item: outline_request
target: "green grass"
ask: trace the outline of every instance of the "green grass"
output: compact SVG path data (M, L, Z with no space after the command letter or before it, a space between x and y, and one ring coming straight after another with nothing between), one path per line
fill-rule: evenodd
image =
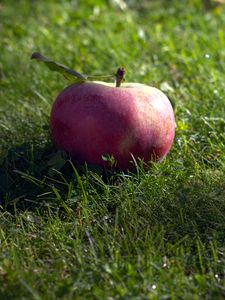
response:
M198 0L176 1L128 1L125 7L117 5L125 2L96 0L82 1L7 1L0 2L0 227L0 299L207 299L224 299L225 295L225 100L224 92L225 84L225 6ZM58 152L51 143L48 130L48 120L53 99L68 83L59 75L52 73L41 64L30 60L30 56L36 50L78 71L88 74L110 74L123 64L128 70L127 81L136 81L160 87L171 86L166 92L175 106L177 127L174 145L166 160L145 170L140 161L135 173L102 174L86 166L75 168L64 153Z

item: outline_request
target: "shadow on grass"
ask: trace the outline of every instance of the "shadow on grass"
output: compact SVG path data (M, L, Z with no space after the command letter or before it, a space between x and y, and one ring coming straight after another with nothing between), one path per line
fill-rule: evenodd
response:
M62 186L59 172L62 168L65 178L71 177L71 167L68 161L69 157L63 152L59 151L50 143L43 145L37 145L30 143L26 143L10 149L0 165L0 204L4 209L11 210L15 209L15 206L20 209L36 208L42 206L48 197L43 197L43 194L47 196L51 194L53 185L57 188Z
M113 172L104 170L94 165L83 165L76 163L76 168L69 155L64 152L59 150L50 142L43 145L31 143L25 143L17 147L11 148L0 164L0 205L6 210L12 212L16 209L23 210L30 210L39 208L46 205L46 204L52 207L59 207L62 203L63 200L60 195L64 195L68 198L68 190L70 190L71 182L73 189L78 185L78 180L77 176L87 176L87 171L92 171L102 176L103 180L106 182L112 178Z

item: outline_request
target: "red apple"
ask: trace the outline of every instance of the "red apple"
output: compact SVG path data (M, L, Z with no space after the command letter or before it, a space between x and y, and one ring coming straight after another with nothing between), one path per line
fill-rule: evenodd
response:
M170 102L164 93L157 89L143 84L131 83L122 84L120 87L115 87L111 84L102 82L85 82L78 84L73 84L62 91L57 98L53 105L51 114L50 125L52 137L57 146L69 153L73 159L82 163L85 162L102 166L106 163L103 159L103 155L109 155L114 157L117 163L117 167L127 169L131 167L132 155L135 159L140 158L147 162L153 160L160 160L164 158L170 149L174 140L175 128L175 123L173 110Z

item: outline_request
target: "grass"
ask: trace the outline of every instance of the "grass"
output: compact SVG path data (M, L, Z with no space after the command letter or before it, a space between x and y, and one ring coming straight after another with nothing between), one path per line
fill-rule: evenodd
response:
M79 1L7 1L0 2L0 115L0 299L215 299L225 299L225 237L225 102L224 98L225 78L225 37L223 29L225 22L225 6L213 2L196 0L182 1L141 1L139 5L134 1L103 1L99 0ZM176 137L173 148L165 161L154 165L146 172L140 161L135 173L102 174L86 166L75 167L65 154L54 148L49 137L48 120L53 99L67 83L64 79L29 58L33 51L38 51L81 72L89 74L110 74L123 64L128 70L127 81L138 81L164 89L174 104L177 124Z

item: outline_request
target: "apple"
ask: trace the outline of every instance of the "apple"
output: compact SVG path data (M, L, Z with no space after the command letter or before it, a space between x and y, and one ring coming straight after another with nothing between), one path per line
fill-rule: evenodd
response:
M116 167L124 170L132 168L133 164L133 159L143 159L146 163L153 160L161 161L168 153L173 143L175 132L175 121L173 109L169 100L163 92L156 88L138 83L123 83L124 75L124 68L119 68L116 74L116 84L104 82L84 80L84 81L72 84L64 89L57 97L52 107L50 119L50 127L51 135L57 147L69 153L74 160L82 163L86 162L100 166L107 166L108 162L103 158L112 156L117 164Z
M100 82L87 82L71 85L61 92L54 103L51 111L50 126L52 137L57 146L70 154L72 158L80 162L85 162L102 166L107 163L103 159L104 155L114 156L118 168L127 169L131 167L132 155L135 159L140 158L147 162L151 160L160 160L164 158L170 149L174 140L175 128L175 123L173 110L169 100L164 93L157 89L143 84L131 83L122 84L120 87L115 87L111 84Z

